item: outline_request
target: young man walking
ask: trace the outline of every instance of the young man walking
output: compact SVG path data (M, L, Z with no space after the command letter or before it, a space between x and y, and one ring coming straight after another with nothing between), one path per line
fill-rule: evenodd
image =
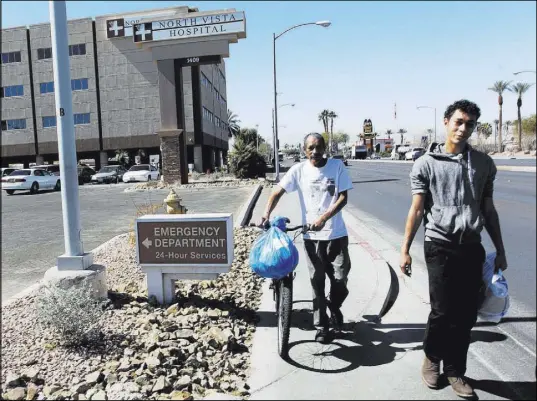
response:
M433 144L427 153L414 163L411 174L412 203L408 214L400 259L400 268L405 275L412 262L409 251L416 232L423 218L425 231L424 252L428 273L431 311L427 323L424 341L425 357L422 368L422 379L429 388L437 388L440 371L440 363L443 362L443 371L456 394L461 397L475 397L473 390L464 378L466 367L471 331L476 321L482 281L482 270L486 254L481 242L481 231L485 226L496 248L495 271L507 269L507 264L498 215L493 202L493 184L496 173L495 164L489 156L472 148L467 142L475 128L481 112L476 104L466 100L460 100L449 106L443 115L447 138L445 144Z
M326 308L330 308L332 325L337 329L341 329L343 322L343 316L340 309L349 292L347 288L347 278L351 265L348 252L348 236L341 211L347 202L347 191L352 189L352 182L341 160L323 158L326 148L323 136L315 132L306 136L304 142L304 150L308 160L295 165L286 173L269 198L260 225L270 218L271 213L284 193L298 191L302 214L302 224L310 224L310 231L304 233L304 244L308 259L308 266L313 293L313 306L314 324L317 329L315 340L324 344L330 341L329 321ZM325 295L325 275L329 277L331 283L329 301Z

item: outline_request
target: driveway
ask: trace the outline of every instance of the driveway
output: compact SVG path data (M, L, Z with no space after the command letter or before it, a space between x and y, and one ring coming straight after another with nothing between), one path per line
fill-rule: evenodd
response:
M64 253L63 225L61 203L61 193L48 191L33 195L23 192L8 196L2 190L2 301L40 280L46 270L56 264L56 258ZM137 210L149 204L162 204L169 191L165 190L158 190L146 192L123 192L130 184L122 184L106 185L86 185L79 187L80 210L83 246L85 251L91 250L115 236L129 231L133 225ZM236 215L254 187L192 189L178 191L189 213L231 212ZM164 213L164 207L156 213Z

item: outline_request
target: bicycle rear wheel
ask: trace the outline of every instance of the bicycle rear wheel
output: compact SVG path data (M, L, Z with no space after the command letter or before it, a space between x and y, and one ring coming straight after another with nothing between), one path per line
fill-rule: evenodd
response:
M277 302L278 324L278 354L285 360L288 356L290 331L292 308L293 286L293 280L292 275L289 275L278 281L278 289L277 294L278 298Z

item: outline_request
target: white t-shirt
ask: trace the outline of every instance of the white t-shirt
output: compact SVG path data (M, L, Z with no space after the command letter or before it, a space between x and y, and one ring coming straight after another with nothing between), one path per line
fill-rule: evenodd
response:
M342 161L337 159L327 159L326 164L320 168L313 166L309 160L293 165L278 184L288 193L298 190L302 212L302 224L312 224L332 205L338 200L339 193L353 188L351 179ZM340 211L326 222L325 227L320 231L304 233L304 239L321 240L330 240L347 236L347 231Z

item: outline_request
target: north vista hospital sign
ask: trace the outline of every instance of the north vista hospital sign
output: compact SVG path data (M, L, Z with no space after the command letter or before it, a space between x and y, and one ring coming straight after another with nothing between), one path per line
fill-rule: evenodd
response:
M155 16L140 17L134 20L128 16L121 18L107 20L107 37L112 38L129 36L133 36L133 42L145 42L149 41L208 36L230 33L243 33L246 31L244 12L231 12L218 14L197 16L190 16L182 18L168 19L146 22L149 19L155 19Z

